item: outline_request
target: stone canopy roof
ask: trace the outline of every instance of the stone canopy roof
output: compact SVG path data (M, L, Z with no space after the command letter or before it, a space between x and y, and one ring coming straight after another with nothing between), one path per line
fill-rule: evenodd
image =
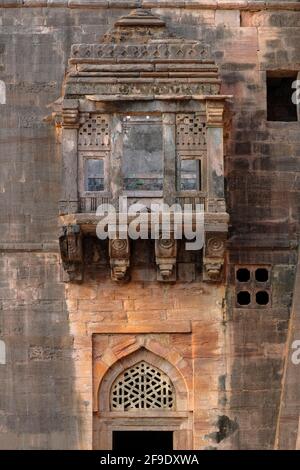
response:
M217 66L208 56L208 47L199 41L186 39L176 36L169 32L163 19L154 15L149 10L137 9L117 20L111 30L106 33L99 43L91 44L73 44L65 83L64 98L79 97L83 95L96 98L100 100L133 99L178 98L190 98L205 95L218 95L220 88L220 83Z

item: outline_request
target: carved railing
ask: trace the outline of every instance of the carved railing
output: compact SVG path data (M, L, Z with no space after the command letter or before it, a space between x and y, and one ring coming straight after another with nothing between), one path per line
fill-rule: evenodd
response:
M111 202L111 200L109 197L97 196L86 196L80 198L79 212L84 213L96 212L98 206L102 204L107 204ZM192 210L196 210L196 205L199 204L203 205L206 212L207 208L207 203L206 197L202 196L192 196L188 197L186 196L176 197L176 201L183 209L185 204L189 204L192 205Z
M106 204L110 203L110 199L109 197L97 196L86 196L80 198L80 202L79 209L81 213L97 212L96 211L98 206L102 204Z

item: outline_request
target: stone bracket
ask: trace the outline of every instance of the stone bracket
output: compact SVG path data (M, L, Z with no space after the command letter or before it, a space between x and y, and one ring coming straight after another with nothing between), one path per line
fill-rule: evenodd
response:
M61 227L61 232L59 236L59 243L62 262L64 270L69 274L69 280L77 281L81 281L83 277L83 259L82 240L82 236L80 226L76 224L65 226Z
M61 112L62 120L62 126L67 129L70 128L70 129L79 127L79 112L78 108L79 104L77 99L64 99L62 105L62 114Z
M115 238L109 240L109 253L111 272L111 279L117 281L128 280L128 269L130 265L130 246L128 237L126 238Z
M226 240L227 236L227 232L206 232L205 237L204 251L203 258L203 281L210 281L217 282L222 279L223 269L225 258Z
M157 280L165 282L176 281L176 272L177 250L177 242L174 238L170 238L166 239L164 238L160 238L155 241L155 253L156 263L158 267Z
M212 100L206 99L206 104L207 126L214 127L223 127L223 123L224 103L225 105L224 100Z

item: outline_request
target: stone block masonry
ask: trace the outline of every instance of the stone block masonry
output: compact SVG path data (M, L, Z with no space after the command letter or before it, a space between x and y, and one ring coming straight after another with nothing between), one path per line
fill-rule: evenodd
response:
M177 376L172 367L177 368L188 391L188 398L181 394L182 403L187 403L176 439L178 445L199 449L211 448L226 449L292 449L296 447L300 409L300 397L295 380L298 366L290 365L291 328L298 323L290 313L294 298L299 226L299 151L300 145L299 122L267 121L266 76L269 71L299 72L300 2L278 1L152 1L2 0L0 4L0 81L5 84L6 100L0 100L1 209L0 220L0 340L5 343L5 361L0 361L0 449L92 449L100 446L95 425L101 379L117 361L126 359L142 350L148 351L148 359L154 361L153 356L165 359L176 383ZM60 197L60 132L49 126L49 104L60 96L72 43L97 43L118 18L140 5L165 19L169 30L187 39L199 40L208 45L220 72L221 93L234 96L226 108L225 157L226 199L231 222L226 257L226 282L214 284L203 283L200 265L193 259L179 259L177 284L161 284L156 281L154 260L138 249L132 268L131 281L118 284L110 280L108 260L101 260L103 270L85 270L83 283L64 283L57 242L58 201ZM270 267L270 303L265 306L240 307L236 302L236 266L254 268L261 265ZM104 444L110 446L107 433ZM193 427L189 417L193 412Z

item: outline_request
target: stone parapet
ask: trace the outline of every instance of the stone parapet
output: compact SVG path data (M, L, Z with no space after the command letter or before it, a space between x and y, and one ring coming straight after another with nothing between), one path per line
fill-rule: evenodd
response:
M300 3L291 1L267 1L227 0L206 0L202 2L197 0L133 0L129 1L115 0L0 0L0 8L33 8L37 7L58 8L72 8L89 9L93 8L98 9L118 8L129 9L141 7L144 8L170 8L193 9L197 9L248 10L254 11L265 10L300 10Z

